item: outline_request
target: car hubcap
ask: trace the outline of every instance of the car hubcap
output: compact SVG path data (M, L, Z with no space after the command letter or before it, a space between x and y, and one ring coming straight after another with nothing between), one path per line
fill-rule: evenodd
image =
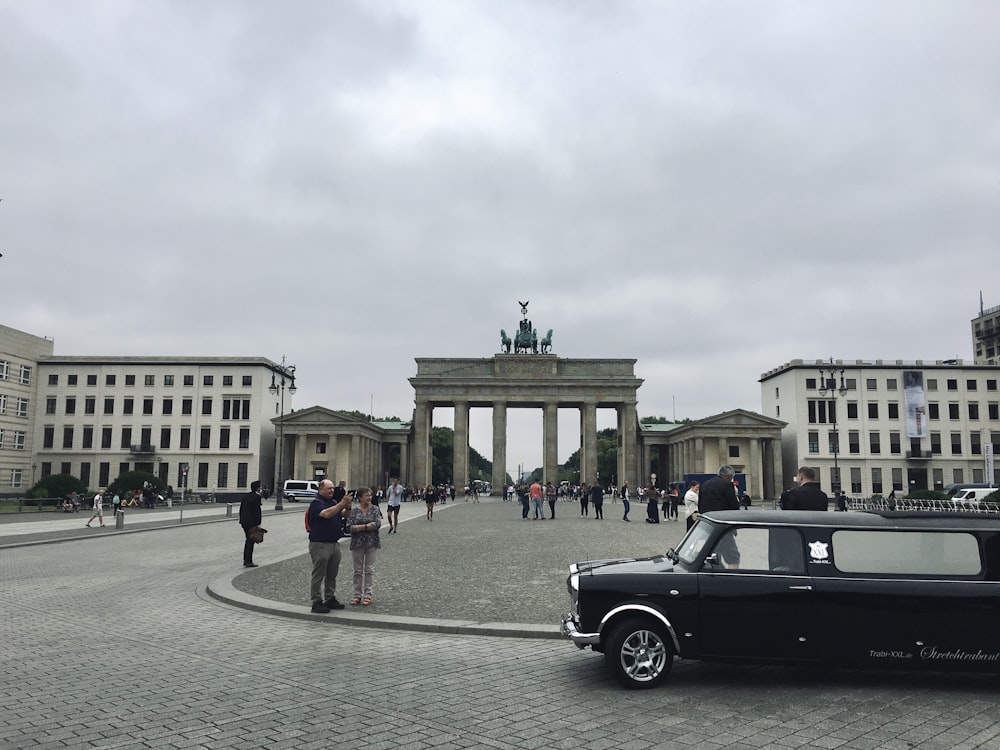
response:
M656 678L663 671L668 653L665 644L656 633L646 630L640 630L630 635L623 644L621 649L620 658L623 669L630 678L639 682L645 682Z

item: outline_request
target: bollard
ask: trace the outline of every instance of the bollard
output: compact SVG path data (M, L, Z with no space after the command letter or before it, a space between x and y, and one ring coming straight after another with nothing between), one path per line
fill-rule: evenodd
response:
M232 518L233 512L233 504L231 503L227 503L226 517L228 518Z
M122 530L124 527L124 522L125 514L123 510L119 509L116 512L115 526L116 530Z

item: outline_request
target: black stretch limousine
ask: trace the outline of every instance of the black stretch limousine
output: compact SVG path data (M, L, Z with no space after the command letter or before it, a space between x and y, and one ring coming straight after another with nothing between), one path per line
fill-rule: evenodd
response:
M936 512L837 513L772 511L752 512L726 511L703 515L674 551L646 559L582 562L571 565L568 580L572 609L563 619L562 630L578 647L599 650L620 682L628 688L649 688L663 681L675 658L738 662L807 663L882 669L920 669L1000 672L1000 515Z

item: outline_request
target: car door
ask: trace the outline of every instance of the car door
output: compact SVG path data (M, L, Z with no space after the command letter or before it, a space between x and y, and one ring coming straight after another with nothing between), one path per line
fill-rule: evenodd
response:
M720 536L699 573L699 643L702 657L739 660L798 661L815 659L818 655L818 624L812 607L814 603L812 581L806 570L802 535L797 529L785 527L747 526L728 530Z

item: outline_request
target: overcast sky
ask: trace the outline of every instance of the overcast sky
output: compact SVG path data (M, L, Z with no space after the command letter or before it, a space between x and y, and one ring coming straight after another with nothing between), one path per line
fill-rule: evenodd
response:
M794 358L972 359L969 321L978 311L981 288L988 307L1000 304L1000 1L817 2L439 1L388 2L0 0L0 242L4 324L55 340L55 354L287 356L299 369L296 403L411 417L416 357L488 357L499 350L499 329L516 330L523 299L539 332L555 329L553 353L565 357L636 357L640 414L698 418L737 407L760 411L760 374ZM541 411L511 414L510 465L541 463ZM577 413L560 412L560 461L576 449ZM489 414L474 409L472 445L490 458ZM438 412L434 422L450 426L450 411Z

